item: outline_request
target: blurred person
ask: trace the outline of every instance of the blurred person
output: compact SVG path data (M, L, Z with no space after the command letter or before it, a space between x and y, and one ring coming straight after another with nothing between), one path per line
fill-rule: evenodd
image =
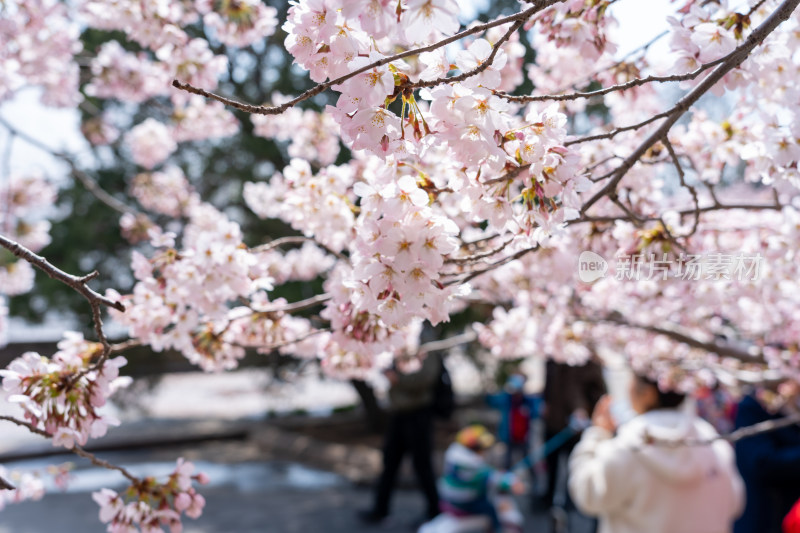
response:
M456 436L455 441L450 445L445 454L444 474L439 483L439 490L441 497L441 509L447 513L462 516L484 515L488 517L493 531L501 532L500 518L490 495L493 490L519 493L523 492L523 486L512 473L496 471L485 459L483 454L494 445L496 438L483 426L475 424L463 428Z
M630 403L637 416L618 428L610 413L610 397L606 396L598 402L592 417L592 426L585 430L570 458L569 489L574 502L585 513L600 516L600 533L728 533L743 506L744 492L742 481L736 469L733 449L729 443L715 438L719 435L709 423L680 408L685 396L676 392L660 390L656 383L642 376L635 376L629 389Z
M721 434L727 434L734 430L737 405L735 398L728 390L716 383L713 387L702 387L697 390L694 395L696 402L698 415L705 420L712 424L717 431Z
M800 426L795 424L741 439L736 442L737 465L744 481L747 499L744 512L735 525L734 533L781 533L781 523L800 496ZM782 418L798 411L797 402L800 390L797 384L789 384L789 390L784 392L786 400L784 407L778 410L771 410L753 394L744 395L738 406L735 425L737 429L748 427L759 423Z
M383 447L383 466L377 484L372 508L359 513L361 520L367 523L380 523L390 514L391 497L395 487L397 475L405 455L410 452L416 478L426 502L425 519L431 519L439 513L439 499L432 461L433 445L433 406L435 388L443 366L442 357L437 351L426 354L418 371L410 373L402 373L395 367L384 372L390 383L389 393L389 417Z
M792 507L789 512L784 518L782 525L782 533L800 533L800 500L798 500Z
M543 393L544 406L542 413L545 429L545 441L549 441L570 425L573 419L589 420L598 401L608 391L599 359L593 355L584 365L573 365L548 359L546 364L545 385ZM559 465L566 465L566 459L580 439L580 433L575 435L546 457L547 483L543 504L548 508L553 507L560 476L564 477ZM562 506L566 509L573 508L568 492Z
M542 400L541 395L525 395L524 390L526 378L523 374L512 374L506 381L503 391L488 395L486 399L488 405L500 411L501 419L498 429L498 437L500 442L504 443L506 450L505 454L504 469L511 470L515 460L519 460L527 456L530 448L531 428L531 420L539 417Z

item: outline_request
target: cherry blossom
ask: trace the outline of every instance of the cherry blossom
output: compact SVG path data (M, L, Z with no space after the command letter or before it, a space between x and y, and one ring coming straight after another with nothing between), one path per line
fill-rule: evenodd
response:
M130 149L133 160L138 164L148 169L152 169L163 161L177 149L177 144L171 135L166 125L152 118L148 118L143 122L130 130L125 136L124 140Z
M99 515L100 521L108 524L107 531L111 532L122 531L134 531L163 532L165 527L172 532L182 532L181 515L185 513L189 518L197 518L202 514L206 499L193 488L194 481L200 484L208 483L208 478L203 472L194 474L195 465L179 457L175 470L170 474L165 482L158 482L155 478L149 477L136 481L125 492L121 493L105 488L91 495L100 508Z
M252 44L268 37L273 34L278 22L276 18L277 10L256 0L244 0L221 2L214 2L210 0L202 0L197 2L197 8L199 12L204 14L203 21L207 27L214 30L216 39L226 45L240 47Z
M785 392L771 385L800 378L797 243L800 236L798 90L800 19L772 16L785 2L688 2L669 17L668 57L654 57L649 45L624 56L618 55L612 0L576 0L521 6L516 14L488 23L464 21L469 34L438 42L462 29L457 2L450 0L296 0L282 23L285 48L314 83L330 82L302 95L266 95L274 109L249 117L256 135L275 140L285 159L270 177L259 171L240 191L244 206L260 218L279 220L294 232L279 239L246 228L238 196L214 206L191 187L192 164L171 154L196 142L235 135L241 125L226 105L253 110L228 98L228 53L243 46L264 47L277 27L276 11L260 2L85 0L67 4L38 0L13 8L0 25L0 101L8 100L25 85L41 87L45 103L75 107L83 94L102 101L104 113L84 118L83 135L95 145L115 143L122 130L122 157L141 167L125 177L131 202L119 219L123 235L136 245L129 258L134 285L127 295L109 289L105 296L125 306L110 313L134 340L156 351L175 349L207 372L234 369L247 350L279 353L317 362L326 374L339 378L373 378L387 366L414 367L422 325L474 321L479 343L469 349L490 361L551 358L576 364L595 354L620 361L668 386L687 391L716 384L761 386L761 396L778 401ZM120 358L108 358L107 346L70 334L51 358L30 352L2 371L4 391L57 445L78 446L111 423L100 407L118 385ZM121 494L106 489L94 495L109 531L180 529L180 515L198 516L205 502L191 484L204 479L182 461L165 484L147 478ZM43 178L25 174L2 183L0 232L37 253L49 243L48 212L57 192ZM0 256L0 291L9 297L31 289L34 267L4 251ZM81 53L76 32L85 28L123 31L126 47L114 40ZM606 269L590 282L581 277L581 251L597 253ZM319 111L310 95L330 90L333 104ZM284 288L301 281L305 300L288 301ZM44 393L53 382L64 390L54 398ZM708 106L707 94L725 96ZM0 330L8 311L0 304Z
M51 359L30 351L16 359L4 370L0 370L7 401L18 404L23 408L25 419L53 436L53 445L71 448L76 444L84 445L90 437L98 437L105 434L108 426L120 423L115 418L98 410L106 403L106 399L118 389L129 384L130 378L120 378L118 369L127 363L123 356L104 360L99 368L92 368L92 361L102 352L99 344L85 341L81 335L76 333L67 333L58 346L59 350Z

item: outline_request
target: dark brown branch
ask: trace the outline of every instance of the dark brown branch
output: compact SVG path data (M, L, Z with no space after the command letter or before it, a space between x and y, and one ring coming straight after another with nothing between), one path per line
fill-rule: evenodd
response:
M637 130L658 120L666 117L674 113L674 108L655 115L638 123L626 126L618 127L605 133L586 136L573 139L567 141L563 144L566 146L574 145L596 140L606 139L610 139L621 133L628 131Z
M0 234L0 245L11 251L14 255L30 263L44 272L50 277L67 285L86 298L91 308L95 332L100 343L103 348L103 352L95 363L70 378L72 384L90 371L101 367L110 354L112 349L103 329L101 306L103 305L124 312L125 308L123 304L112 300L98 293L86 284L97 276L96 271L80 277L64 272L53 265L43 257L36 254L14 241L13 241Z
M92 279L96 274L93 273L86 276L80 277L64 272L53 265L45 258L36 254L28 249L0 234L0 246L4 247L16 256L30 263L45 273L50 277L67 285L75 290L85 297L91 304L98 303L115 309L124 312L125 308L123 304L112 300L98 293L86 285L86 282Z

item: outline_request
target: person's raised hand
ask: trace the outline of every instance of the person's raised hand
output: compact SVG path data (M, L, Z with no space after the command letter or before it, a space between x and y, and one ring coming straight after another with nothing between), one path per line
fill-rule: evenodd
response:
M608 395L603 395L597 403L593 411L592 418L592 425L598 427L602 428L611 433L614 433L616 429L616 424L611 414L611 397Z

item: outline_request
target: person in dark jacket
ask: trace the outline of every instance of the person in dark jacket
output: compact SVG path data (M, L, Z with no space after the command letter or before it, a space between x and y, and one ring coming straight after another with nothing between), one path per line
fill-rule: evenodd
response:
M544 407L542 416L545 427L545 439L549 440L568 426L572 417L590 419L596 404L606 393L607 389L600 362L595 356L582 365L573 365L548 359L546 365L545 386L543 395ZM567 458L580 439L580 435L575 435L557 450L549 454L546 460L547 468L547 487L544 503L549 507L553 506L559 475L559 464L565 463L561 456ZM572 507L568 493L565 506Z
M746 494L746 503L744 512L734 526L734 533L781 533L781 523L793 505L800 497L800 426L793 425L738 440L735 445L737 465L745 484ZM754 395L748 395L741 400L738 406L735 424L737 429L787 416L788 410L770 413ZM793 400L787 405L794 405Z
M402 373L397 370L389 370L385 373L390 383L389 396L389 419L383 447L383 468L377 484L374 503L372 509L360 513L361 520L368 523L379 523L389 515L392 492L395 486L396 478L404 457L407 453L411 454L416 477L426 501L426 519L431 519L439 513L439 499L432 461L433 445L433 418L432 406L434 398L434 389L442 368L442 359L438 352L431 352L426 355L419 370L412 373Z

